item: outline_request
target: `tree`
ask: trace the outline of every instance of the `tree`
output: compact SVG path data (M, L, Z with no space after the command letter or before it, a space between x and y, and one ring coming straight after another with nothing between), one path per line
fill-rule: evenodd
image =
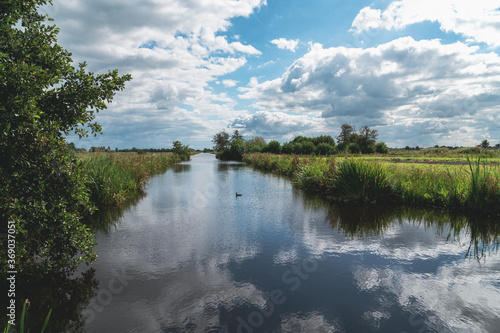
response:
M302 153L305 154L312 154L315 152L316 148L313 142L311 141L303 141L302 144Z
M244 140L240 139L236 139L231 142L231 145L229 149L229 154L227 157L222 159L227 159L241 161L244 153L245 153L245 144Z
M355 142L353 142L349 144L348 143L347 148L348 152L355 154L359 154L361 152L361 148L359 144Z
M331 145L325 142L320 142L316 147L317 153L320 155L328 155L333 154L334 150L334 147Z
M266 144L265 140L261 137L256 137L258 136L255 137L250 139L246 141L246 144L248 152L258 152L262 151Z
M367 147L374 145L378 136L378 131L373 129L373 130L368 127L368 126L364 126L359 130L358 142L362 149L367 149Z
M282 149L280 142L273 140L274 141L270 141L268 145L268 149L267 149L269 153L276 154L280 154Z
M348 124L343 124L341 127L341 132L338 137L337 135L337 141L339 145L341 143L348 144L352 142L353 142L352 137L353 135L355 130L354 127Z
M223 130L213 136L212 142L214 143L214 150L217 151L222 151L229 148L231 142L229 138L229 134L224 130Z
M189 160L191 155L190 150L188 145L184 145L179 141L174 141L173 144L172 152L177 155L183 160Z
M51 3L47 0L2 0L0 7L0 101L0 184L0 221L3 226L14 225L16 232L16 269L26 274L56 270L68 272L74 271L81 262L91 262L95 257L93 236L82 221L83 216L93 211L85 185L85 180L74 155L67 146L64 135L74 132L80 137L101 133L101 126L93 121L97 112L106 108L106 103L111 102L115 93L123 89L126 81L131 79L130 75L119 76L117 70L97 75L85 72L86 64L81 62L75 69L70 53L57 44L57 27L46 22L46 17L37 13L38 7ZM0 262L3 269L7 268L7 243L3 239L0 249Z
M312 139L313 143L317 146L322 143L326 143L333 147L335 147L335 140L329 135L322 135Z
M389 153L389 150L387 146L384 142L380 142L375 145L375 150L376 152L381 154L385 154Z
M292 154L293 152L294 144L290 142L287 142L283 144L282 149L282 153L287 154Z
M480 144L482 148L487 149L491 146L490 145L487 139L485 139L480 143L482 144Z
M303 145L301 143L295 142L297 143L292 143L293 147L293 153L298 155L299 154L303 154Z
M236 130L233 133L233 134L231 138L231 142L237 140L242 140L243 142L243 136L238 132L240 131Z

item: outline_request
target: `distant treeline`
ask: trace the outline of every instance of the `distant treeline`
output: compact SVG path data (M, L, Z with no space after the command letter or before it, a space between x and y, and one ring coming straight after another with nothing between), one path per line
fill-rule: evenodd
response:
M354 127L348 124L341 125L341 131L336 140L331 135L323 135L315 137L298 136L289 142L282 144L274 139L268 143L261 137L255 137L245 141L236 129L232 135L224 131L219 132L213 137L214 149L217 153L218 158L225 160L241 160L244 153L251 153L266 152L275 154L320 155L329 155L341 153L364 154L383 153L388 153L389 149L385 143L376 141L378 135L377 130L364 126L356 133Z
M109 145L107 148L105 146L95 147L93 146L88 149L84 148L76 148L74 143L68 143L69 147L78 153L95 152L104 152L111 153L115 152L128 153L136 153L140 154L147 153L161 153L176 152L176 147L170 148L138 148L132 147L134 148L120 149L116 148L112 149ZM199 152L200 150L193 149L186 146L190 152Z

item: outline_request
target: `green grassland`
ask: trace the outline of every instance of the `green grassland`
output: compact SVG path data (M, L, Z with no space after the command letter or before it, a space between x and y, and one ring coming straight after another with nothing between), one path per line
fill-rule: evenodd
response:
M482 155L465 155L455 154L446 156L417 154L407 156L397 155L350 155L321 157L313 156L258 154L249 154L244 156L244 161L258 169L288 175L299 187L322 194L335 201L351 201L377 203L386 202L407 204L452 210L478 212L488 214L500 214L500 159L496 157L489 157Z

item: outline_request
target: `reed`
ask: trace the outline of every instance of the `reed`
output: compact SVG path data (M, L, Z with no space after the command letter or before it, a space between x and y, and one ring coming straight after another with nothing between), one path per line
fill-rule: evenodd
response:
M80 165L86 180L86 186L90 193L91 200L96 206L111 205L116 206L144 191L148 178L153 175L165 172L168 167L181 160L177 155L169 154L141 154L132 156L109 154L88 157L81 160Z
M374 202L386 198L390 190L389 189L388 177L385 169L378 163L369 163L359 159L349 158L339 164L338 171L335 180L335 186L339 189L342 196L354 201L369 202Z
M362 157L350 157L346 158L260 154L244 155L243 160L259 169L289 175L300 188L323 194L335 200L348 201L373 202L387 201L404 204L492 214L500 214L500 165L491 163L480 156L473 158L467 157L467 165L398 163L376 161Z
M493 205L498 205L500 202L499 176L498 167L494 169L488 168L486 167L486 163L479 157L474 160L467 158L469 167L468 172L470 176L470 181L469 190L467 196L467 202L470 209L474 211L481 211L489 209Z

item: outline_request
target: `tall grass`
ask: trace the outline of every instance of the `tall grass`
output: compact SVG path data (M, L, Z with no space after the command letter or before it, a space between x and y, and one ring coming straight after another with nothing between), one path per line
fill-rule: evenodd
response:
M98 206L109 205L119 205L125 201L132 198L143 191L149 177L155 174L165 172L168 167L181 160L177 155L169 154L150 154L146 155L142 154L132 156L109 154L86 157L80 161L80 165L85 175L86 181L86 185L90 192L91 201Z
M403 163L382 163L366 160L362 157L355 158L315 157L303 157L263 154L244 155L244 160L257 168L284 174L290 175L296 184L303 188L324 194L335 200L344 201L378 202L383 201L457 210L496 214L500 214L500 167L496 164L488 164L483 157L467 158L468 165L411 164Z
M499 175L498 168L496 168L496 172L486 167L486 163L482 161L480 156L475 161L467 157L469 168L468 172L471 180L467 197L469 208L475 211L481 211L489 209L492 206L500 204Z
M369 202L376 202L376 201L384 198L388 193L388 176L380 164L367 162L357 159L350 158L339 164L338 170L335 183L343 195L349 199L356 201Z

